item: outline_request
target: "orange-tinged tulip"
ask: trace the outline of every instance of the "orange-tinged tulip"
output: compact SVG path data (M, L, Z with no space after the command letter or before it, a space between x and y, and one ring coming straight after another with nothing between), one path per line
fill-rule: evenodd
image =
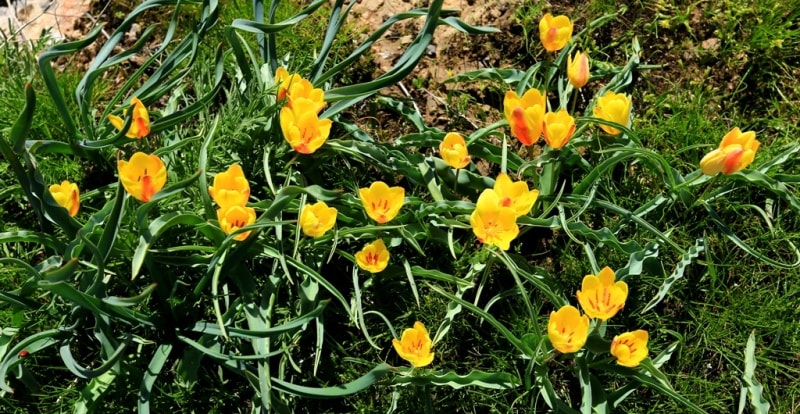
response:
M611 344L610 353L617 359L617 363L624 366L634 368L638 366L648 355L648 350L647 346L648 338L648 332L644 330L637 330L632 332L628 332L615 336Z
M720 172L724 174L731 174L742 170L751 164L760 145L760 142L756 140L755 132L752 131L742 132L737 126L724 136L718 149L716 149L707 154L700 162L700 167L703 173L707 175L715 175Z
M527 215L538 198L539 190L528 190L528 186L526 182L522 181L513 182L507 174L501 173L496 180L493 189L500 199L500 205L504 207L511 207L514 211L516 217Z
M597 318L604 321L609 319L614 316L617 312L623 308L628 294L628 287L626 283L622 281L615 282L615 273L611 268L605 267L596 275L586 275L583 280L582 285L582 289L577 292L577 297L580 304L586 314L593 318Z
M319 119L315 107L315 103L308 99L300 99L294 102L293 108L286 106L281 109L280 116L280 124L285 139L295 151L304 154L309 154L313 153L325 143L329 136L332 124L331 119Z
M78 185L67 180L63 180L60 184L54 184L49 187L49 191L54 200L61 206L65 208L71 217L74 217L78 213L80 205L80 195Z
M588 54L579 52L576 52L574 60L572 56L568 56L567 67L567 73L569 82L576 88L582 88L588 82L590 74L589 71L589 61Z
M150 120L148 112L141 101L135 97L131 99L132 109L132 122L126 134L128 138L140 139L146 136L150 133ZM124 128L125 121L123 118L113 115L108 115L108 119L115 128L120 131ZM123 116L127 116L127 110L123 110Z
M440 144L439 148L440 154L445 163L454 168L458 169L466 167L470 161L470 157L468 153L466 143L463 137L457 133L448 133Z
M539 23L539 29L540 39L543 45L546 50L552 52L560 50L568 43L572 35L573 29L573 23L567 16L561 15L554 17L549 13L543 16Z
M570 305L565 305L557 311L551 313L548 325L548 338L555 349L562 353L574 353L581 349L588 339L589 327L589 317L586 315L581 315L578 309Z
M409 328L404 331L400 340L394 338L392 341L394 348L400 357L411 363L415 368L428 366L433 360L435 354L431 351L432 345L432 341L425 327L421 322L416 321L413 328Z
M220 227L225 233L229 235L241 228L254 223L256 220L255 210L253 208L236 205L232 205L217 210L217 216ZM246 231L235 236L234 240L239 241L243 241L250 235L251 231Z
M396 217L404 202L404 188L398 186L390 187L382 181L378 181L371 184L370 188L359 188L359 197L368 215L379 224L387 223Z
M516 217L515 210L511 207L503 206L503 202L499 195L492 189L485 189L480 195L476 204L476 207L470 217L470 224L478 240L485 244L497 246L503 250L509 249L510 243L519 233L519 228L516 224Z
M250 188L249 183L244 174L242 168L239 164L234 164L228 168L225 172L219 173L214 177L213 185L209 187L209 192L214 201L222 208L234 205L243 206L247 204L250 193Z
M566 110L562 109L555 113L551 112L547 113L544 118L544 124L543 131L546 143L554 149L560 149L570 140L576 128L574 119Z
M538 140L542 133L542 125L546 109L546 100L544 95L537 89L532 89L525 92L521 99L514 91L507 91L504 98L504 112L510 126L512 135L518 139L523 145L528 146L532 145Z
M135 198L143 202L149 202L152 196L162 189L166 182L167 172L165 165L160 158L152 154L147 154L140 152L136 152L128 161L118 160L118 171L120 179L126 191Z
M355 254L356 264L363 270L373 273L378 273L384 270L388 264L390 255L384 243L381 239L379 239L371 243L365 245L363 249Z
M295 102L301 99L305 99L309 100L316 113L322 110L326 104L324 101L324 91L320 88L314 88L311 82L297 74L289 74L285 68L281 67L276 72L275 83L279 84L278 88L277 97L279 101L287 99L286 107L292 108L296 105Z
M628 127L631 107L631 98L624 94L610 91L598 98L593 110L593 115L598 118L608 121L614 122ZM621 132L619 129L606 125L600 124L601 129L610 135L617 135Z
M312 205L306 205L300 213L299 223L303 233L307 236L316 238L323 235L335 225L337 216L337 209L332 207L328 207L325 202L320 201Z

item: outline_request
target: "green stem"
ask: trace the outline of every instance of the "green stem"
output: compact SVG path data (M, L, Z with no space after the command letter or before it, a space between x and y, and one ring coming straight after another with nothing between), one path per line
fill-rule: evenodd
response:
M705 202L704 196L708 193L709 189L714 185L721 175L717 174L710 180L706 186L703 191L697 199L690 207L688 210L690 210L695 207L701 203Z

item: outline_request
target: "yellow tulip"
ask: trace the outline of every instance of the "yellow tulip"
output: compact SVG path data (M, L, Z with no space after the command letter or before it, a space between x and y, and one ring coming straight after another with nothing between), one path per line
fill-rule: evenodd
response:
M228 168L225 172L219 173L214 177L213 185L209 187L209 193L215 202L222 208L234 205L243 206L247 204L250 193L250 188L249 183L244 174L242 168L239 164L234 164Z
M315 107L315 103L308 99L300 99L295 101L293 107L286 106L281 109L280 114L280 124L285 139L295 151L304 154L309 154L313 153L325 143L329 136L332 124L330 119L319 119Z
M511 207L514 211L516 217L527 215L538 198L539 190L528 190L528 186L526 182L522 181L513 182L507 174L501 173L496 180L493 189L500 199L500 205L504 207Z
M546 98L538 89L532 89L525 92L521 99L514 91L507 91L504 98L504 112L507 120L510 126L512 135L518 139L523 145L529 146L537 142L542 133L542 126L546 108Z
M413 328L409 328L404 331L400 340L394 338L392 341L394 348L400 357L409 362L416 368L430 365L434 358L434 354L431 350L432 346L432 341L425 327L421 322L416 321Z
M624 94L610 91L598 98L593 110L593 116L608 121L614 122L628 127L629 123L631 104L631 98ZM621 132L619 129L606 125L601 124L599 127L609 135L617 135Z
M220 227L225 233L229 235L241 228L254 223L256 220L255 210L253 208L236 205L232 205L217 210L217 216ZM251 231L246 231L235 236L234 240L239 241L243 241L250 235Z
M516 214L514 208L504 206L501 198L493 189L485 189L480 195L476 204L476 207L470 217L470 224L478 240L485 244L497 246L503 250L509 249L510 243L519 233L519 229L516 223Z
M390 187L382 181L378 181L371 184L370 188L359 188L359 195L361 202L368 216L380 224L387 223L396 217L403 204L405 192L403 188L398 186Z
M574 60L572 56L568 56L567 67L567 73L569 82L576 88L582 88L588 82L590 74L589 71L589 61L588 54L579 52L576 52Z
M615 336L611 344L610 353L617 359L617 363L624 366L634 368L638 366L648 355L648 350L647 346L648 338L648 332L644 330L637 330L632 332L628 332Z
M363 270L373 273L378 273L384 270L388 264L390 255L384 243L381 239L379 239L371 243L365 245L363 249L355 254L356 264Z
M730 174L743 170L753 162L756 152L760 146L760 142L756 140L755 131L742 132L737 126L724 136L718 149L716 149L707 154L700 162L700 167L703 173L707 175L716 175L717 173Z
M324 91L320 88L314 88L311 82L297 74L289 74L285 68L281 67L276 70L275 83L279 84L276 98L280 101L287 99L286 107L293 108L298 100L305 99L309 100L316 114L325 107L324 96Z
M543 16L539 23L539 29L540 39L543 45L546 50L552 52L560 50L568 43L572 35L573 29L573 24L567 16L562 15L554 17L549 13Z
M49 187L49 191L54 200L61 206L65 208L70 216L73 217L78 213L80 205L80 198L78 185L65 180L58 184L54 184Z
M148 112L141 101L135 97L130 100L133 106L132 122L125 136L129 138L139 139L147 136L150 132L150 120ZM124 128L125 121L123 118L113 115L108 115L108 119L115 128L120 131ZM123 116L127 116L127 110L123 110Z
M577 292L577 297L580 304L586 314L593 318L597 318L604 321L609 319L614 316L617 312L623 308L628 294L628 287L626 283L622 281L614 282L615 278L614 272L610 267L605 267L596 275L586 275L583 280L582 285L582 289Z
M303 233L307 236L316 238L323 235L335 225L337 216L337 209L332 207L328 207L325 202L320 201L312 205L306 205L300 213L299 223Z
M566 110L562 109L555 113L551 112L547 113L544 118L544 126L543 131L546 143L554 149L560 149L570 140L575 130L575 120Z
M548 328L548 338L555 349L562 353L574 353L581 349L588 339L589 327L589 317L586 315L581 315L578 309L570 305L565 305L557 311L552 312L549 319Z
M166 168L162 160L158 157L152 154L147 154L140 152L136 152L130 159L130 161L118 160L118 171L121 183L127 192L136 199L145 202L149 202L153 195L162 189L166 182L167 174Z
M470 157L468 153L466 143L463 137L457 133L448 133L440 144L439 148L440 154L445 163L453 168L459 169L467 166L470 162Z

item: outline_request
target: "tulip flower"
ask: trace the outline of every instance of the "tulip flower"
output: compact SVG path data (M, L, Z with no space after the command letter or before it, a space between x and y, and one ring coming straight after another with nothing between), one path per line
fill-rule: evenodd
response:
M466 143L463 137L457 133L448 133L440 144L439 148L440 154L446 164L453 168L460 169L466 167L470 162L470 157L468 153Z
M548 328L548 338L555 349L562 353L574 353L581 349L588 339L589 327L589 317L586 315L581 315L578 309L570 305L565 305L557 311L552 312L549 319Z
M542 125L546 108L546 100L544 95L536 89L532 89L525 92L521 99L514 91L507 91L504 98L504 112L510 126L512 135L518 139L523 145L528 146L532 145L538 140L542 133Z
M135 139L139 139L147 136L150 132L150 120L148 112L141 101L135 97L130 100L133 105L132 114L132 122L126 134L126 137ZM124 128L125 121L123 118L113 115L108 115L108 119L115 128L120 131ZM123 110L123 116L127 116L127 110Z
M554 149L560 149L570 140L575 130L575 120L566 110L562 109L555 113L551 112L547 113L544 118L544 122L543 131L545 140L547 144Z
M247 204L250 193L249 181L245 177L242 168L239 164L234 164L228 168L225 172L219 173L214 177L213 185L209 187L209 193L215 202L222 208L228 207L234 205L243 206Z
M315 238L322 236L335 225L337 216L337 209L332 207L328 207L325 202L320 201L312 205L305 205L300 214L299 223L303 233L307 236Z
M279 84L277 95L277 99L280 101L287 99L286 107L293 108L295 104L293 103L301 99L308 99L312 104L316 114L323 109L326 104L324 101L324 91L320 88L314 88L311 82L297 74L289 74L285 68L281 67L276 70L275 83Z
M400 340L394 338L392 341L394 348L400 357L411 363L414 368L424 367L428 365L433 361L434 355L431 351L432 341L425 327L421 322L416 321L413 328L409 328L404 331Z
M485 244L497 246L503 250L507 250L510 246L510 242L519 235L519 228L516 224L516 214L514 208L507 206L503 206L503 202L499 195L493 189L485 189L480 195L476 204L476 207L470 217L470 224L478 240Z
M514 211L516 217L527 215L538 198L539 190L528 190L528 186L526 182L522 181L513 182L507 174L501 173L496 180L493 189L498 196L502 207L511 207Z
M384 270L388 264L390 255L384 243L381 239L375 241L364 246L362 250L355 254L356 264L363 270L373 273L378 273Z
M626 367L635 368L648 356L648 350L647 346L648 338L648 332L644 330L637 330L632 332L628 332L615 336L611 344L610 353L617 359L617 363Z
M568 56L567 67L567 73L569 82L576 88L582 88L588 82L590 74L589 71L589 61L588 54L579 52L576 52L574 60L572 56Z
M315 103L308 99L300 99L296 101L292 107L286 106L281 109L280 114L280 124L285 139L292 147L296 151L303 154L309 154L313 153L322 146L329 136L332 124L330 119L319 119L317 113Z
M256 220L255 210L253 208L236 205L232 205L217 210L217 216L220 227L225 233L229 235L241 228L254 223ZM239 241L243 241L252 233L248 231L235 235L234 240Z
M716 149L707 154L700 162L700 167L703 173L707 175L715 175L720 172L724 174L731 174L742 170L751 164L761 143L755 139L755 131L742 132L737 126L724 136L718 149Z
M567 44L572 36L573 28L573 24L567 16L562 15L554 17L549 13L543 16L539 23L539 29L540 39L543 45L546 50L552 52L560 50Z
M605 267L596 275L586 275L583 280L582 285L582 289L577 292L577 297L580 304L586 314L593 318L597 318L603 321L607 320L614 316L617 312L623 308L628 294L628 287L626 283L622 281L614 282L615 278L614 272L610 267Z
M368 216L380 224L384 224L390 221L396 217L404 202L404 189L398 186L390 187L382 181L372 182L370 188L359 188L359 196L362 203Z
M49 192L58 205L65 208L70 216L73 217L78 213L80 205L80 198L78 185L65 180L58 184L54 184L49 187Z
M631 104L631 98L624 94L608 91L602 96L598 98L593 110L594 117L613 122L629 127L629 123ZM617 135L621 132L619 129L606 125L600 124L601 129L610 135Z
M167 171L163 161L158 157L152 154L147 154L140 152L136 152L130 159L130 161L118 160L118 167L119 178L125 189L131 196L143 202L148 202L154 194L161 190L166 183Z

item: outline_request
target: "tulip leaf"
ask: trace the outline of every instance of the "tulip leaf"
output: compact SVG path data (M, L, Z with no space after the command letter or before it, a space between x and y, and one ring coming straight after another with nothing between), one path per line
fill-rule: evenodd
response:
M374 384L385 375L393 371L392 367L385 363L381 363L361 377L351 382L331 387L319 388L304 386L291 383L278 378L272 377L273 386L276 390L296 396L315 399L321 399L338 398L357 393L366 389Z
M165 365L171 353L173 347L172 344L161 344L156 350L155 354L151 360L143 376L139 392L138 403L138 413L143 414L150 414L150 396L152 388L158 376Z
M756 360L755 353L755 331L752 331L747 342L744 357L745 367L742 379L744 383L742 387L742 391L747 390L752 408L754 413L759 414L767 414L770 408L770 404L765 398L763 394L763 387L759 381L755 377ZM744 412L744 406L740 400L739 413Z
M287 333L291 334L301 329L309 323L320 316L331 300L324 300L319 303L315 309L303 315L297 317L283 324L258 330L250 330L232 327L226 327L226 332L229 337L235 337L249 339L274 338ZM192 328L192 332L196 332L218 336L223 336L223 332L216 323L204 322L199 322Z
M148 317L138 312L126 309L126 308L106 303L97 298L76 289L71 283L61 282L52 282L43 280L38 282L37 286L44 290L49 291L74 304L91 312L96 315L108 317L112 318L116 316L132 324L152 327L153 324Z
M63 342L60 348L60 355L65 366L68 370L80 378L89 379L97 377L109 371L119 360L124 354L124 352L127 348L129 341L125 339L108 358L107 360L102 362L100 366L90 369L81 366L74 358L71 350L72 344L68 341Z
M150 224L147 231L141 233L139 239L139 244L136 249L132 258L132 273L131 277L135 278L139 273L151 246L154 244L163 233L173 227L180 225L184 225L192 227L205 223L204 219L192 213L171 212L154 219Z
M56 345L67 333L61 329L53 329L36 333L21 340L5 354L4 358L0 363L0 390L11 393L15 392L5 381L8 371L18 365L23 361L23 357L20 357L20 352L25 351L29 355L51 346Z
M412 384L420 386L430 384L440 386L448 386L454 389L460 389L465 387L474 386L487 389L509 389L518 387L520 383L519 379L515 376L504 372L486 372L478 370L474 370L466 375L459 375L451 371L426 371L414 373L413 375L397 375L392 378L391 384L402 386Z
M669 291L673 284L682 278L686 268L688 266L705 250L705 242L703 238L697 238L695 244L695 245L691 247L681 256L681 260L677 263L674 271L663 281L656 294L647 304L641 313L644 313L655 307L659 303L662 301Z
M117 373L113 370L109 370L102 374L93 378L81 391L78 401L75 403L74 414L89 414L95 412L98 403L117 377Z
M26 83L25 88L25 94L26 102L21 114L13 125L10 132L10 137L14 152L20 153L24 150L25 140L30 130L32 124L36 101L35 91L30 83Z

